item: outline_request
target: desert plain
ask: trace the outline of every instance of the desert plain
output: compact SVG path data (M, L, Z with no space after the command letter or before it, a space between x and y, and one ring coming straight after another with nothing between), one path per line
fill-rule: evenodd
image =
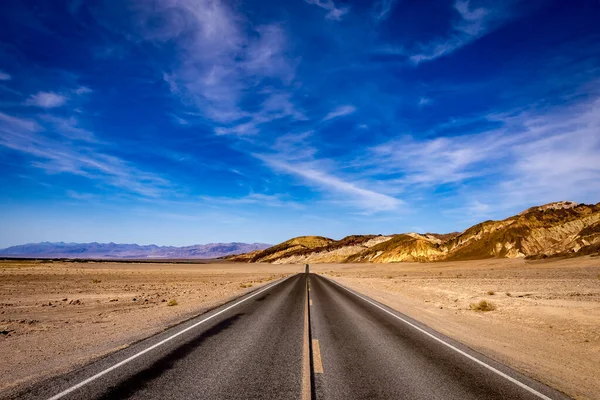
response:
M597 399L600 392L600 281L600 257L586 257L533 261L519 259L498 259L474 261L423 263L363 264L313 264L310 271L319 273L385 304L490 357L560 390L577 399ZM289 265L218 263L198 264L25 261L1 261L0 268L0 352L4 361L0 366L0 397L9 396L41 380L69 371L280 278L304 270L304 265ZM484 299L492 310L484 311L476 309Z
M303 266L288 266L199 263L183 264L155 263L18 261L1 261L0 268L0 352L4 361L0 366L0 397L11 396L16 392L43 379L64 373L140 340L292 273L303 271Z

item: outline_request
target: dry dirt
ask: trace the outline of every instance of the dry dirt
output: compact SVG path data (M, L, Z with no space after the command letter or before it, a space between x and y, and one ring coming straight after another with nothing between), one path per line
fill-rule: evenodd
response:
M548 261L498 260L429 263L367 264L313 264L310 271L321 273L378 300L495 359L509 365L578 399L598 399L600 367L600 258L582 257L573 259ZM0 364L0 393L67 371L191 317L287 274L303 271L303 265L239 264L156 264L25 262L0 262L0 353L4 362ZM470 305L481 300L491 301L496 307L495 311L479 312L471 310ZM176 306L167 306L170 299L178 300Z
M366 264L311 264L311 272L318 272L408 315L492 358L504 363L577 399L600 399L600 273L600 257L582 257L572 259L548 261L529 261L514 259L430 263ZM474 311L470 306L482 300L492 302L496 309L488 312Z
M35 262L31 261L0 261L0 352L3 361L0 365L0 395L34 383L50 376L60 374L160 331L166 327L180 322L288 274L303 271L303 266L286 266L235 264L184 264ZM169 306L169 300L176 300L177 305Z

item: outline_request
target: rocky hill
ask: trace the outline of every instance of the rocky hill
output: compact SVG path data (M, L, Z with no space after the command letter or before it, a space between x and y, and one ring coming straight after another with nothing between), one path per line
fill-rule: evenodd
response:
M105 258L134 259L204 259L215 258L269 248L270 245L261 243L212 243L204 245L194 245L182 247L129 244L103 243L86 243L42 242L15 246L0 250L0 256L7 257L50 258Z
M515 258L519 257L538 258L557 256L568 256L599 253L600 249L600 203L593 205L579 204L571 202L557 202L527 209L519 214L500 221L486 221L473 226L461 233L439 234L428 233L424 234L410 233L386 236L377 235L354 235L338 240L314 236L298 237L264 250L229 258L232 260L246 262L288 263L359 262L392 262L415 261L423 262L447 260L464 260L494 258Z

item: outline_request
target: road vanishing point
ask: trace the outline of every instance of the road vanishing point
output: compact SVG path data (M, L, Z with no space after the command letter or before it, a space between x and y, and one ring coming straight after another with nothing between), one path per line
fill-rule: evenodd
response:
M18 395L19 399L276 399L425 399L429 400L510 399L568 399L565 395L490 359L406 316L322 276L306 272L282 279L65 375L50 379Z

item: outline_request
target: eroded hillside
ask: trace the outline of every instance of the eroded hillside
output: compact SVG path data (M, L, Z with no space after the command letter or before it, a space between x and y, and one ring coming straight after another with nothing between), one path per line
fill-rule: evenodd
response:
M571 202L557 202L527 209L519 214L500 221L486 221L473 226L461 233L441 234L426 234L410 233L386 236L378 235L354 235L337 240L316 236L307 236L297 237L267 249L229 258L234 261L250 262L285 263L307 263L378 262L383 263L413 261L423 262L447 260L464 260L494 258L540 258L554 256L568 256L598 253L600 249L600 203L593 205L579 204Z

